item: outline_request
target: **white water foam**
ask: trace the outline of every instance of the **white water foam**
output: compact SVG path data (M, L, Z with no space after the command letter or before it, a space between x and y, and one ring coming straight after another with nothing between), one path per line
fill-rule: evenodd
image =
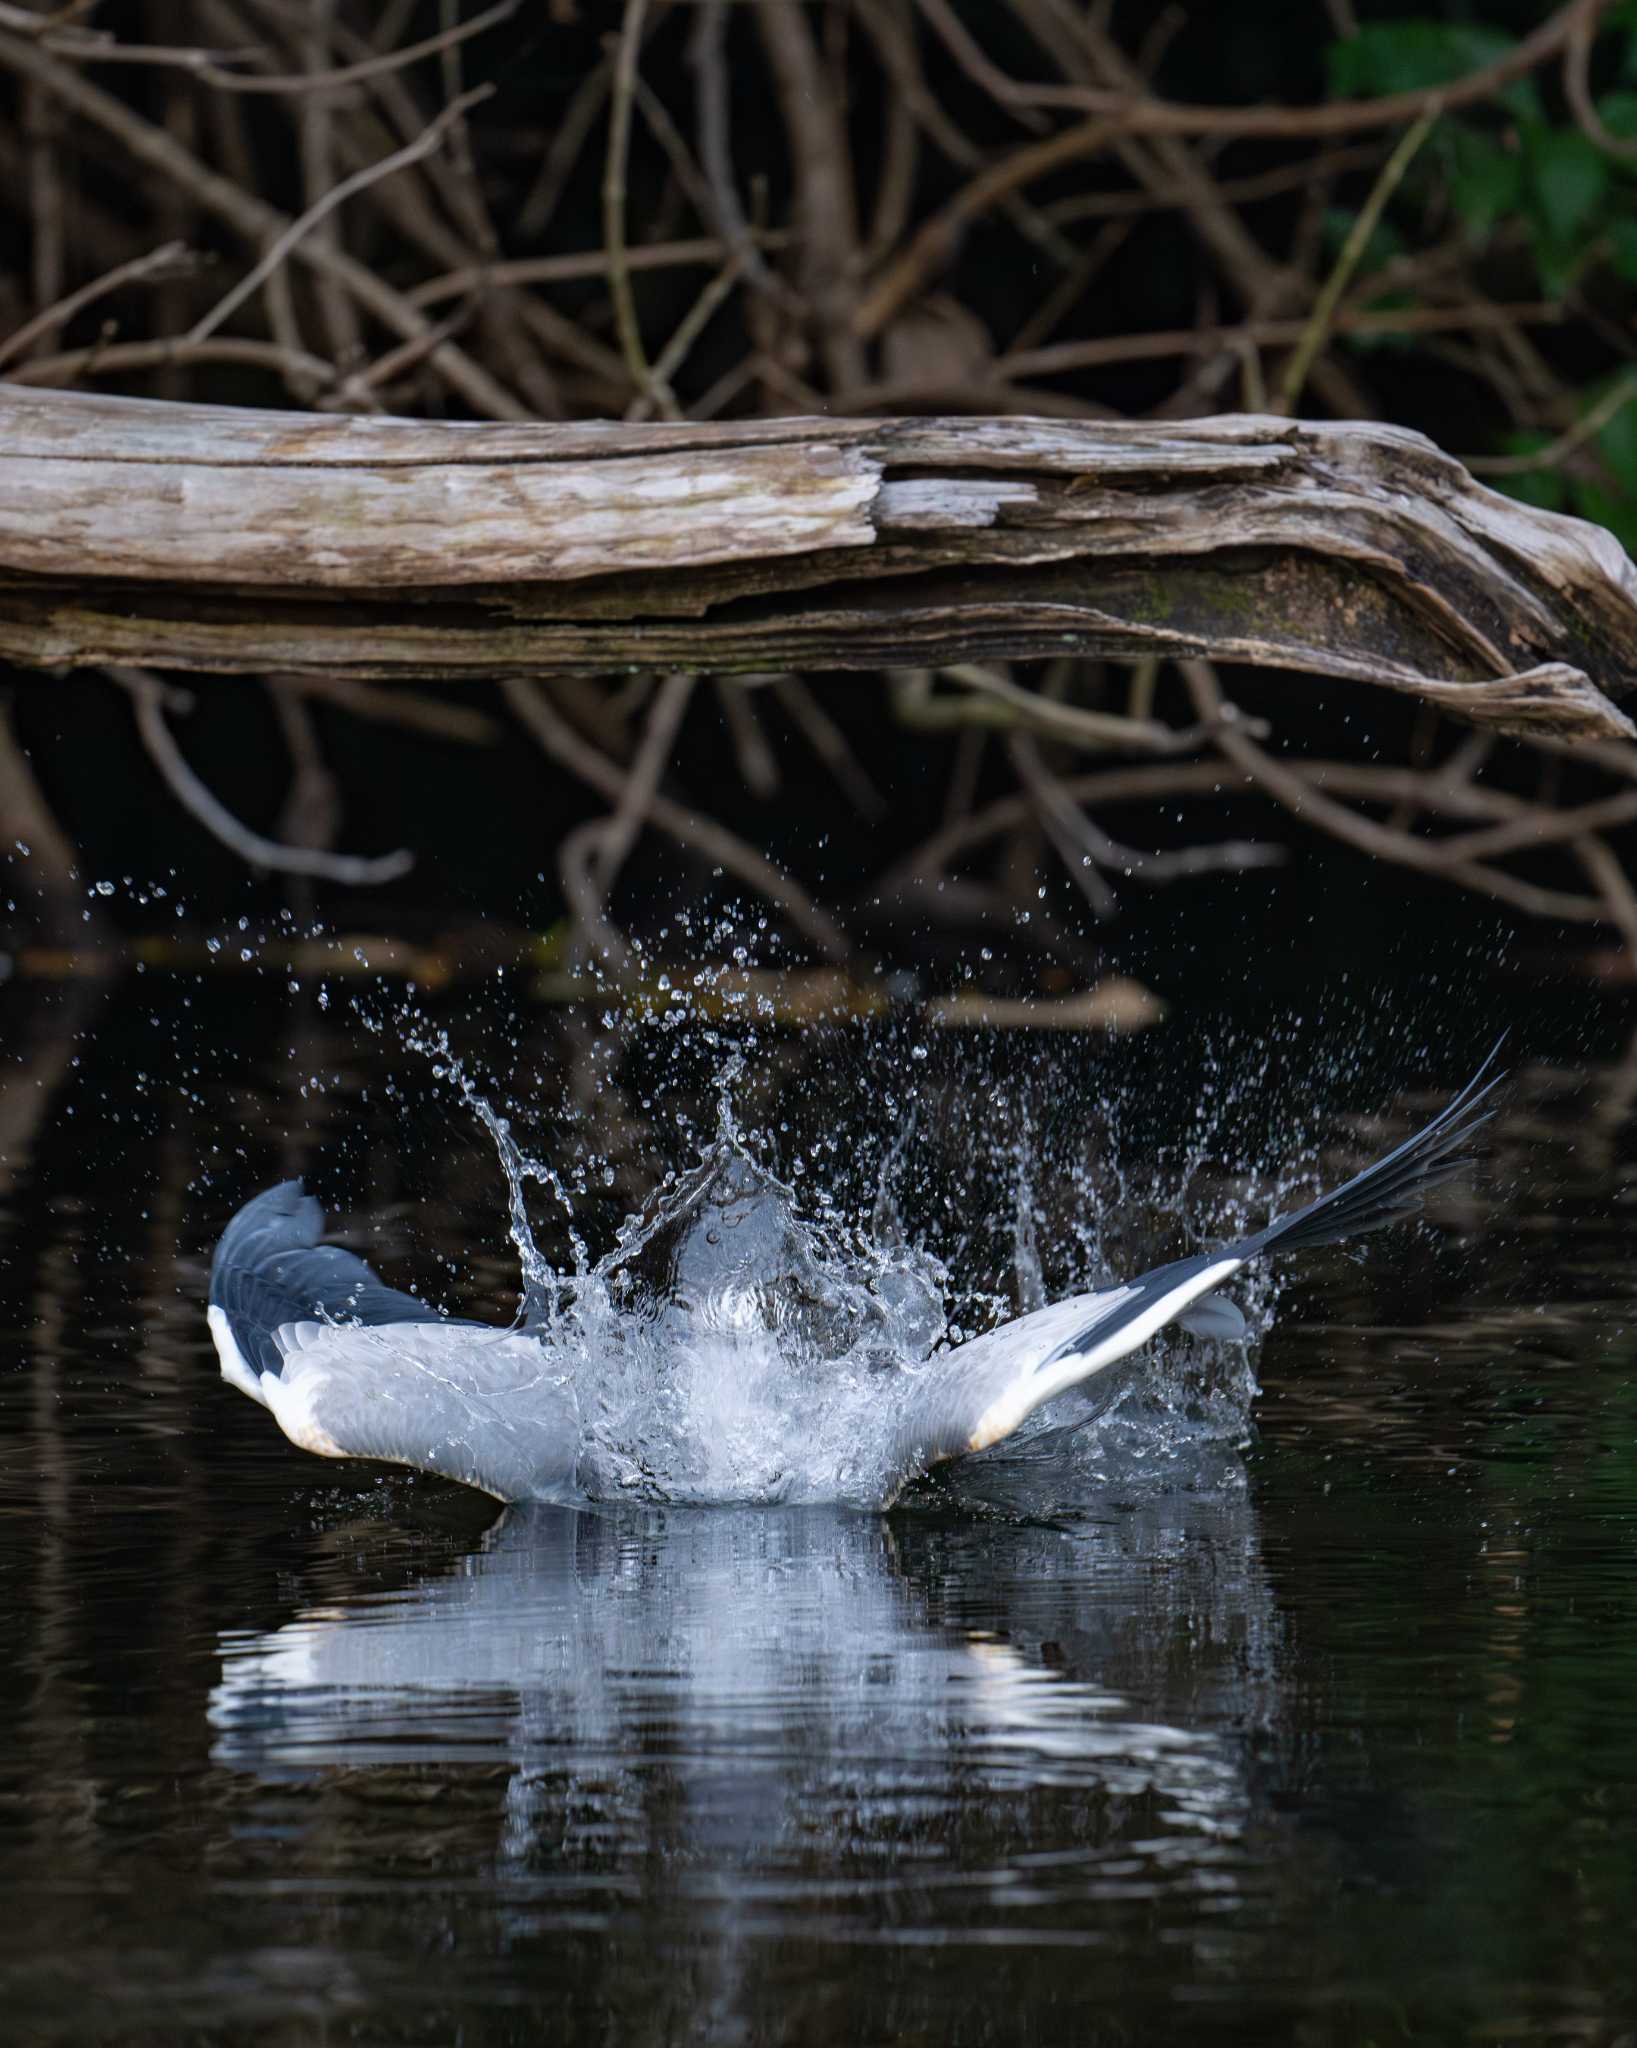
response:
M688 1169L670 1175L597 1260L571 1230L572 1272L554 1271L536 1246L525 1199L529 1182L543 1183L570 1214L572 1201L557 1173L525 1152L440 1034L418 1042L491 1138L505 1178L511 1237L523 1272L521 1322L550 1341L581 1416L576 1483L587 1497L681 1502L876 1502L891 1495L901 1415L922 1374L939 1372L952 1344L1048 1300L1106 1285L1175 1253L1179 1227L1190 1248L1237 1234L1266 1218L1266 1195L1244 1186L1202 1193L1192 1186L1212 1134L1202 1126L1178 1186L1174 1168L1123 1168L1115 1132L1097 1157L1056 1172L1048 1190L1029 1116L1019 1117L980 1179L994 1189L995 1219L964 1219L958 1242L984 1220L1009 1230L1012 1285L1004 1294L957 1288L937 1251L913 1240L903 1214L914 1171L910 1110L885 1148L873 1199L853 1221L815 1191L805 1201L763 1162L736 1124L730 1099L737 1061L722 1075L715 1132ZM1236 1470L1257 1387L1250 1355L1271 1321L1276 1285L1265 1268L1234 1284L1249 1325L1249 1343L1221 1346L1170 1333L1109 1375L1050 1404L1003 1445L959 1467L959 1488L1046 1483L1055 1500Z

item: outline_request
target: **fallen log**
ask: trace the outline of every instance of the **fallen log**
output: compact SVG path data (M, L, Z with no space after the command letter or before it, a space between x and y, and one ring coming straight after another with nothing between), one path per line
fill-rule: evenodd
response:
M476 424L233 410L0 385L0 658L37 670L99 664L352 678L450 678L648 670L901 669L1048 655L1211 657L1407 691L1473 723L1528 736L1637 738L1616 701L1637 686L1637 571L1605 530L1494 494L1420 435L1395 427L1244 416L1165 424L1016 419L761 420L723 424Z

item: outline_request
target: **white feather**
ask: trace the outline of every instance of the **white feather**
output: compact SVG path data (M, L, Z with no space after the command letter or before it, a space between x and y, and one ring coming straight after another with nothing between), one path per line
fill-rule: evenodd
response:
M1055 1334L1045 1319L1055 1313L1051 1309L995 1335L1019 1334L1039 1322L1041 1342L1021 1346L1017 1377L981 1414L966 1447L975 1453L1010 1435L1029 1415L1061 1393L1134 1352L1191 1303L1241 1267L1242 1258L1224 1258L1156 1298L1148 1308L1095 1345L1046 1365L1057 1343L1073 1332ZM1098 1322L1131 1298L1137 1289L1128 1286L1096 1298ZM1073 1306L1057 1303L1055 1310Z
M228 1317L220 1307L213 1304L207 1308L207 1322L219 1359L221 1375L230 1384L262 1405L266 1405L259 1375L253 1371L234 1338Z

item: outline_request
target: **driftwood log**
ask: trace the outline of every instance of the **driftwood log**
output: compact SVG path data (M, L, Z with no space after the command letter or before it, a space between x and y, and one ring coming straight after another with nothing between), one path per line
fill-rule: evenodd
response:
M1637 571L1606 531L1497 496L1421 436L1395 427L1243 416L1161 425L1018 419L798 419L727 424L471 424L219 409L0 385L0 657L36 670L99 664L357 678L464 677L645 670L894 669L1055 654L1202 656L1386 686L1502 732L1609 739L1637 736L1617 701L1637 687Z

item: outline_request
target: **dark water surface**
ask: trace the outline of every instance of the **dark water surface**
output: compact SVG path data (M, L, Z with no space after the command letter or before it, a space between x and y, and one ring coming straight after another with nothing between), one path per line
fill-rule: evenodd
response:
M0 1953L6 2042L736 2043L1637 2042L1637 1384L1632 1245L1637 1075L1607 1014L1584 1045L1559 1016L1520 1012L1516 1072L1489 1166L1420 1227L1300 1267L1262 1353L1257 1437L1238 1454L1090 1500L988 1504L932 1493L889 1516L771 1508L508 1512L439 1482L307 1459L217 1377L201 1314L209 1244L234 1203L276 1175L316 1167L324 1193L384 1225L372 1245L393 1274L442 1275L449 1300L504 1317L515 1287L494 1164L446 1099L419 1096L397 1045L272 984L205 992L156 979L102 992L4 990L0 1165ZM532 1058L628 1136L608 1205L640 1195L641 1156L693 1098L649 1090L576 1067L570 1024L532 1025ZM1375 1048L1320 1110L1417 1109L1469 1070L1492 1020L1461 1014L1454 1049L1418 1060L1411 1040ZM765 1053L747 1088L764 1116L834 1132L838 1093L868 1111L835 1041ZM1125 1085L1195 1035L1182 1018L1118 1056ZM1004 1284L1001 1222L971 1219L970 1244ZM1158 1128L1186 1097L1181 1064L1149 1102ZM1049 1053L1096 1088L1097 1047ZM1275 1065L1260 1102L1306 1084Z

